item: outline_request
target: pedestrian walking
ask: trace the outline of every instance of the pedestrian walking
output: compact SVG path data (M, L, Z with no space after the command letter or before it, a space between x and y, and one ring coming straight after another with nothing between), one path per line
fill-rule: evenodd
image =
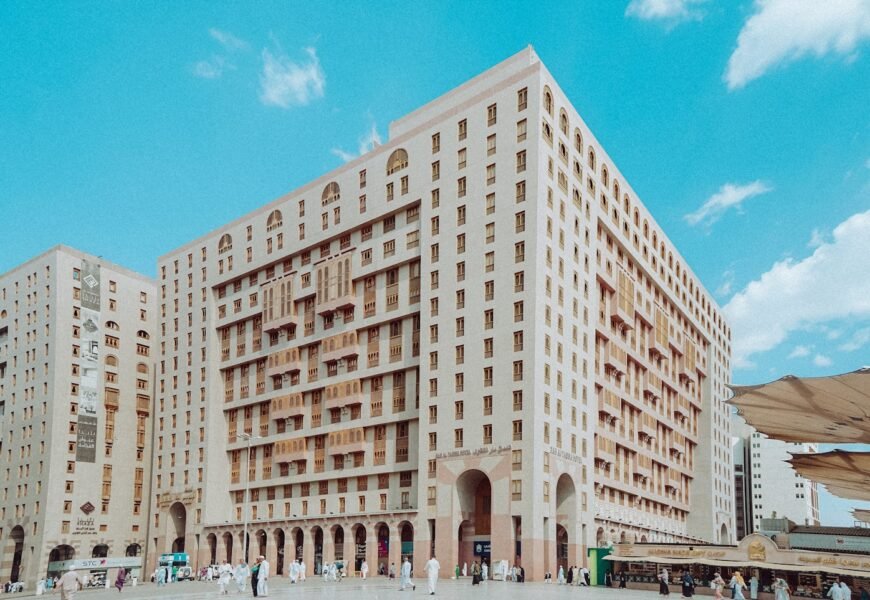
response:
M363 559L360 570L362 578L364 581L366 579L368 574L369 568L366 560L364 559Z
M754 571L749 581L750 600L758 600L759 584L759 579Z
M61 600L74 600L77 592L82 588L82 581L76 570L72 567L60 578L59 585L61 592Z
M440 564L437 560L434 553L424 567L427 574L428 586L429 595L435 595L436 587L440 568Z
M778 578L774 584L775 600L790 600L790 588L787 583L783 578ZM867 593L862 591L861 600L865 600L864 596ZM870 600L870 595L865 599Z
M662 568L659 577L660 588L659 593L660 596L669 596L669 574L667 568Z
M572 566L567 569L567 572L565 576L565 584L571 586L574 578L574 573L575 567Z
M479 585L480 581L480 567L475 560L472 565L472 570L471 568L472 576L472 585Z
M258 577L258 584L257 596L262 597L268 596L268 579L270 575L270 564L264 556L259 556L258 559L260 566Z
M725 582L720 573L716 572L711 582L711 587L714 591L714 595L717 600L723 600L722 591L725 585Z
M409 585L412 589L412 591L416 589L416 587L411 580L411 564L407 556L406 556L403 563L401 568L400 591L404 591Z
M126 571L124 568L120 568L117 574L114 586L118 589L119 593L122 592L124 586L126 582Z
M260 561L258 557L254 564L250 569L251 573L251 583L253 595L254 597L258 597L258 583L260 567Z
M619 583L619 588L622 589L626 589L627 585L627 576L624 570L622 570L619 575L618 577Z
M693 578L690 572L686 570L683 570L681 580L682 596L685 598L690 598L694 596L695 583Z
M235 568L232 573L233 578L236 584L238 593L245 593L247 585L247 580L250 575L250 570L244 560L240 559L239 563ZM229 579L230 571L229 564L227 563L225 587L229 585Z
M738 570L734 572L728 586L731 587L733 593L732 598L735 600L746 600L743 591L747 587L740 571ZM833 600L842 600L837 598Z
M561 585L565 583L565 579L564 570L562 565L560 565L558 570L557 577L557 582L560 586Z
M588 586L590 585L590 575L587 567L583 566L580 571L582 579L581 585Z

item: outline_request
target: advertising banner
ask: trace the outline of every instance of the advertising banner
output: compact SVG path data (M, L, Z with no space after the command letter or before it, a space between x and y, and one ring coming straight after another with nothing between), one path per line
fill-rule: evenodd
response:
M100 378L99 373L101 336L100 307L101 295L100 266L83 259L81 266L81 280L82 286L81 295L82 305L81 314L82 326L80 331L81 345L81 355L77 438L76 461L94 463L96 459L96 446L98 419Z

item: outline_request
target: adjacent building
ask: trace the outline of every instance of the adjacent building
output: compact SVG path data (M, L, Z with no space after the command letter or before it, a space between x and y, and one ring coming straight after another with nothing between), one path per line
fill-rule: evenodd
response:
M532 580L562 564L582 564L587 546L624 540L733 542L735 529L730 417L724 404L730 372L730 330L721 312L531 49L527 49L392 124L387 143L273 202L158 259L158 352L150 563L163 551L188 551L198 565L240 558L246 529L252 554L265 554L279 575L298 557L316 572L322 563L341 559L353 572L364 558L373 570L411 554L418 572L433 551L446 566L479 559L520 561Z
M151 468L151 411L156 344L155 285L150 279L68 247L59 246L0 276L0 547L0 581L26 581L30 590L37 579L58 572L71 561L104 557L110 566L125 566L136 573L144 560L149 508Z
M738 537L757 532L768 533L764 523L771 519L785 519L803 526L818 526L820 522L818 488L816 483L799 475L787 461L794 454L816 453L818 449L817 444L801 443L789 443L769 438L753 429L736 413L733 418L735 481L735 500Z

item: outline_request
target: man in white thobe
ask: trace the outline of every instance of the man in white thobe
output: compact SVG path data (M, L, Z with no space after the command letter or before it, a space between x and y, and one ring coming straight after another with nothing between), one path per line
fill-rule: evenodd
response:
M406 556L401 568L400 591L404 591L409 585L412 589L412 591L415 590L415 585L411 581L411 564L407 556Z
M368 565L366 560L363 560L361 564L360 572L363 580L367 579L367 576L369 569Z
M489 568L488 563L482 561L481 570L481 581L487 581Z
M851 600L852 594L851 590L844 581L840 581L840 586L843 600Z
M298 562L294 561L290 563L289 570L289 578L291 584L296 584L298 577L298 569L299 567Z
M261 561L258 576L257 590L258 596L268 596L268 578L270 574L270 566L268 561L262 556L260 556Z
M246 590L246 583L247 579L250 575L250 570L244 560L240 560L239 564L235 568L233 572L233 577L235 580L237 587L239 593L244 593Z
M840 581L838 581L831 586L826 596L832 600L845 600L843 595L843 591L840 585Z
M303 559L299 559L299 568L298 581L301 583L305 581L306 577L306 565Z
M435 556L433 555L424 567L427 574L428 584L428 590L430 595L434 595L436 587L440 565Z

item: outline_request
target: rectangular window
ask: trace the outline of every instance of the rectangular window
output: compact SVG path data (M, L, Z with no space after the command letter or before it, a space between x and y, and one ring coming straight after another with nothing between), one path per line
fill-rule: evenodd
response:
M495 193L491 193L486 196L485 200L486 206L486 214L489 215L495 212Z
M457 180L457 197L465 197L467 188L466 182L466 178L462 177Z
M528 97L528 88L523 88L517 92L517 110L520 111L527 109Z
M487 156L493 156L496 152L496 134L492 134L487 137Z
M467 138L467 119L462 119L458 124L458 140L461 141Z
M487 107L487 122L488 126L496 125L497 115L497 104L493 104Z
M440 161L434 161L431 165L432 182L437 181L440 177Z
M467 151L464 147L458 151L458 169L464 169L467 165Z
M440 151L440 133L436 133L432 135L432 153L434 154Z
M523 119L517 122L517 142L521 142L527 139L527 119Z
M526 150L522 150L516 153L516 172L519 173L526 171Z

